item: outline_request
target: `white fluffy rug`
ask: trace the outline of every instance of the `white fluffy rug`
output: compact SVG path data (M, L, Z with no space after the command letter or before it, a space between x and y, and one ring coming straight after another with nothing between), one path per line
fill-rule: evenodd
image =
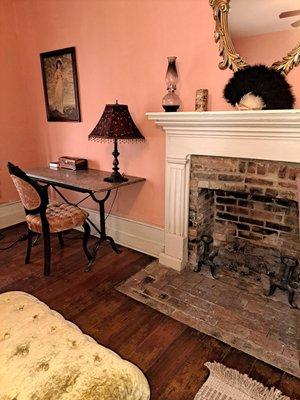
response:
M219 363L215 363L207 362L205 365L210 369L210 375L193 400L290 400L289 397L284 396L280 391L274 388L269 389L260 383L250 378L246 374L242 374L235 370L226 367Z

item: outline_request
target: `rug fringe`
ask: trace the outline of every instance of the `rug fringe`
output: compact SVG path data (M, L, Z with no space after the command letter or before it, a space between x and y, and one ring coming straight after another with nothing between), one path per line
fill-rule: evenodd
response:
M238 371L234 369L228 368L221 364L216 362L206 362L204 365L210 370L211 374L222 379L226 383L245 393L247 395L251 397L256 400L290 400L290 398L282 394L281 391L273 387L269 389L262 384L254 380L245 374L242 374Z

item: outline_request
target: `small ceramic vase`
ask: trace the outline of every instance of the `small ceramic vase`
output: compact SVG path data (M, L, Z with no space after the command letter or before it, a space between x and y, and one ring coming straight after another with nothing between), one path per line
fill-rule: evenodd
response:
M208 89L198 89L196 92L195 111L202 112L207 111L208 99Z

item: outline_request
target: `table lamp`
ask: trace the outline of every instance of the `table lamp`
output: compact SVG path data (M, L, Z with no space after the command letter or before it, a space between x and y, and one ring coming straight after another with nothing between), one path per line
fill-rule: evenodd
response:
M114 183L124 182L129 180L120 174L118 164L119 166L118 155L119 157L118 145L118 141L128 142L129 141L144 141L145 139L134 123L129 112L127 105L120 105L117 100L115 104L107 104L103 113L99 121L93 131L89 134L88 139L98 141L114 141L114 150L112 154L114 158L113 165L113 171L111 175L103 180Z

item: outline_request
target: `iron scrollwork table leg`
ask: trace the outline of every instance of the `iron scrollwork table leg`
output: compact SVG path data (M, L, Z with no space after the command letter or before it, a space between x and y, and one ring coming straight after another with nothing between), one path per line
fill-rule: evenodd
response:
M121 252L117 245L112 237L106 234L105 213L105 201L110 197L111 190L108 190L103 198L99 199L96 197L94 192L84 192L89 194L86 197L75 204L69 202L67 198L59 191L55 185L51 185L53 188L66 203L75 205L77 206L83 201L90 197L98 204L99 210L99 223L100 228L93 223L89 217L87 220L92 227L98 232L99 238L93 250L92 259L89 263L89 265L86 271L90 271L94 262L101 242L104 241L108 241L114 251L118 254L122 253Z
M118 254L122 253L121 252L117 245L112 237L107 235L106 233L105 214L105 203L108 198L109 198L111 191L109 189L103 199L97 199L93 192L92 194L91 192L91 198L98 204L99 208L100 225L100 229L96 227L94 223L88 219L89 223L94 227L99 234L99 238L94 248L93 253L94 258L95 258L99 247L101 242L104 241L108 241L110 244L113 250Z

